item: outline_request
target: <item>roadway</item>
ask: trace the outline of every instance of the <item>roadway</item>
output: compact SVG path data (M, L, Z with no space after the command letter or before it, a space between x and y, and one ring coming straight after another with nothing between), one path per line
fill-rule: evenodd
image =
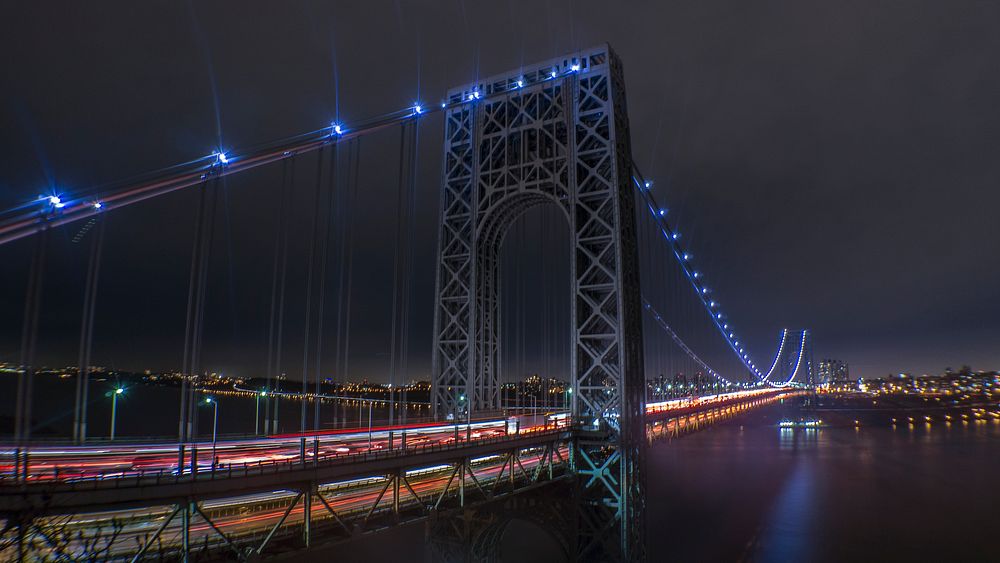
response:
M70 481L84 479L105 479L154 474L158 472L177 474L182 453L185 461L181 473L210 471L214 468L224 470L232 466L240 467L299 459L305 438L305 458L343 456L402 447L405 434L405 446L409 448L435 444L446 445L458 440L498 437L507 434L507 421L494 419L457 425L436 423L386 426L360 429L356 428L315 433L278 435L273 437L186 443L182 450L178 443L103 444L91 446L32 446L28 452L27 481L50 480ZM0 450L0 480L16 477L15 448L8 446Z
M570 418L563 413L545 417L522 417L517 424L503 418L460 424L426 423L277 436L184 445L185 461L180 466L177 443L31 447L29 478L14 482L13 448L4 448L6 461L0 468L12 489L53 485L52 494L80 495L81 505L101 512L50 511L35 518L28 552L42 558L118 559L131 557L162 528L151 549L158 554L177 552L183 543L183 523L172 487L228 487L201 497L188 527L191 550L232 549L225 544L232 541L241 550L257 546L274 530L274 541L301 541L307 515L296 472L335 465L315 482L309 512L309 527L326 538L350 536L371 527L370 520L380 525L426 517L429 507L458 495L460 477L454 459L467 455L469 471L464 478L464 493L482 499L495 484L505 488L507 480L529 483L533 472L545 468L544 429L570 427ZM647 416L652 423L652 434L682 432L687 426L720 418L740 405L775 400L788 391L761 389L648 403ZM162 495L150 495L148 504L107 503L100 505L84 500L89 489L73 492L78 486L94 487L95 496L111 485L114 494L133 495L126 487L135 486L139 497L154 491L143 488L143 480L158 474L166 476ZM251 486L253 465L269 464L289 468L256 485L253 494L241 488L244 480ZM559 455L550 455L548 469L558 475L566 470L570 443L562 441L552 447ZM398 466L403 432L406 436L404 486L392 486L391 466ZM515 476L501 444L514 439L510 446L520 457ZM227 475L235 465L250 477L228 484ZM12 527L0 539L10 546ZM198 449L197 461L191 465L191 448Z
M41 518L35 521L42 541L33 549L33 554L57 559L66 554L107 559L131 556L170 518L157 543L156 553L180 549L182 541L182 523L180 517L171 518L175 507L158 507ZM304 501L295 502L300 497L294 490L276 490L268 492L203 502L198 507L230 541L247 546L258 542L280 522L285 537L300 533L305 517ZM387 476L375 475L343 482L318 485L317 490L322 497L314 496L311 505L311 526L318 527L326 524L338 527L337 518L349 526L393 512L392 493ZM434 502L447 490L446 498L458 495L459 480L451 478L455 467L446 464L406 471L406 478L413 491L400 487L399 512L412 518L424 516L422 508ZM465 475L465 489L470 495L480 487L489 490L504 475L505 459L500 455L489 455L471 460L470 465L474 472ZM189 542L193 549L221 547L226 542L201 515L193 517L189 530ZM534 448L522 451L517 479L522 481L544 461L544 449ZM568 447L559 449L560 460L568 460ZM324 501L337 515L336 519L325 506ZM351 534L352 530L348 528L341 533Z
M88 446L32 446L27 450L18 450L12 445L0 446L0 481L76 481L90 479L111 479L146 475L206 472L296 460L353 455L402 447L403 439L407 448L431 445L448 445L454 442L499 437L517 431L528 432L548 428L552 422L541 416L520 416L518 430L506 419L475 420L470 423L424 423L347 429L279 435L268 437L184 443L183 448L176 442L152 443L105 443ZM688 397L648 403L645 410L650 421L678 416L705 409L778 394L784 391L775 389L753 389L696 397ZM566 426L570 421L565 416L558 415L551 417ZM28 469L25 478L24 463L25 451Z

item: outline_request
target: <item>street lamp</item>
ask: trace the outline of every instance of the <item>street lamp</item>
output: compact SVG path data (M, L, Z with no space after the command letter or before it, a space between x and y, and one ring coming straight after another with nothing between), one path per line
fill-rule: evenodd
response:
M114 441L115 437L117 401L119 395L123 394L125 388L118 387L113 390L114 391L109 393L112 399L112 405L110 429L110 441Z
M259 435L259 419L260 403L260 399L267 396L267 391L258 391L256 394L256 401L255 424L255 435Z
M372 447L372 409L374 401L372 398L368 402L368 450L370 451Z
M212 466L214 471L216 464L216 454L217 432L218 408L218 402L214 400L211 396L205 398L205 403L213 406L214 411L213 414L212 449Z
M471 438L471 410L466 403L466 397L464 394L460 394L458 404L457 406L464 408L466 414L467 428L466 437L466 441L469 441ZM456 436L457 434L457 430L458 416L462 413L457 413L455 419L456 417Z

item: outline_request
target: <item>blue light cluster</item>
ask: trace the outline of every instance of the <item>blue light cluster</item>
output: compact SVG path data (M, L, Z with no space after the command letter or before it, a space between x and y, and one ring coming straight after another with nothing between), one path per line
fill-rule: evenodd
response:
M583 68L579 62L574 62L560 70L559 66L550 68L546 78L542 76L538 83L542 83L552 81L573 73L581 72ZM483 94L477 87L458 99L452 99L452 104L459 104L463 103L474 102L481 99ZM526 84L525 78L522 76L508 84L510 90L522 89ZM447 108L450 103L442 101L441 108Z
M745 366L763 383L769 383L745 351L740 345L738 338L731 329L728 322L724 322L725 316L723 312L716 310L719 305L715 300L707 297L711 290L702 281L702 273L693 269L690 264L693 258L690 253L682 251L677 242L680 238L680 233L672 230L666 222L664 208L658 205L650 192L652 181L643 180L634 175L633 181L638 190L642 195L664 238L679 261L683 270L692 284L713 322L722 334L730 348L735 352Z

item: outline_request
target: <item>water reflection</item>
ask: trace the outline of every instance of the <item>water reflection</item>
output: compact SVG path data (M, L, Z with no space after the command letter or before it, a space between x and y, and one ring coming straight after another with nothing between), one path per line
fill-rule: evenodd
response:
M794 450L806 447L816 447L819 437L822 430L814 428L779 428L779 448L782 450Z
M809 560L809 547L813 540L813 527L816 503L815 492L815 472L812 466L812 460L805 458L799 460L767 515L761 527L762 531L754 560L764 562L796 562ZM811 442L816 443L815 430L810 430L813 434Z
M647 519L656 531L648 536L651 561L807 561L812 562L877 561L993 561L1000 523L996 515L996 475L1000 474L1000 418L978 421L954 415L950 425L943 414L915 413L912 426L906 413L853 414L819 428L779 428L779 421L808 415L789 405L770 407L675 440L658 442L649 449Z

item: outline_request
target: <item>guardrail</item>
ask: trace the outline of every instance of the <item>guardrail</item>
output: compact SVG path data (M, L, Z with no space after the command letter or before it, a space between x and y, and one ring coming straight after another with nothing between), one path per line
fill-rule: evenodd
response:
M486 445L523 441L527 438L555 437L577 430L572 426L564 426L554 429L525 430L515 434L508 434L503 436L461 440L450 443L437 443L352 453L326 453L311 456L277 460L261 460L252 462L221 464L196 465L196 471L163 468L155 471L140 470L115 472L93 477L62 479L34 479L22 477L16 480L10 474L0 478L0 488L19 488L50 487L61 491L98 490L199 482L220 479L240 478L298 470L356 464L434 452L455 451ZM318 448L319 439L313 442Z

